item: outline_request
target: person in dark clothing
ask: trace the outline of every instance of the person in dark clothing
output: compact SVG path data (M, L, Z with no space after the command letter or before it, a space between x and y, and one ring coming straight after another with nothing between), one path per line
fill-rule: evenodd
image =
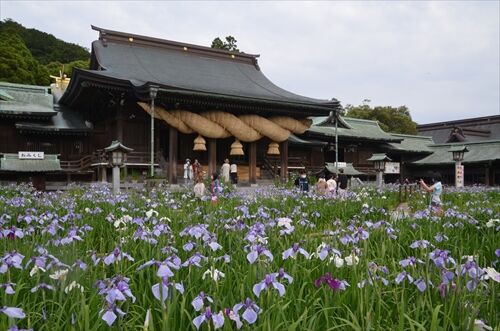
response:
M337 192L339 197L343 198L347 195L348 178L344 173L344 169L339 169L340 176L339 174L338 179Z
M307 177L307 175L305 171L303 171L298 179L298 186L300 190L304 192L308 192L309 190L309 181Z

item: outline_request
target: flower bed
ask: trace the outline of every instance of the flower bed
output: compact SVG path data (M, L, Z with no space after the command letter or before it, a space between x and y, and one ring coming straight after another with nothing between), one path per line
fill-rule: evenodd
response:
M397 190L381 191L363 189L352 194L343 201L280 189L269 189L246 196L233 191L219 198L216 207L209 200L196 200L190 192L168 193L161 188L113 196L106 186L94 186L89 189L76 187L65 193L40 193L31 191L29 187L0 187L0 329L31 328L37 330L98 330L102 329L181 330L210 329L285 330L381 330L400 329L429 330L470 329L481 324L495 326L500 323L498 311L499 276L497 272L500 251L500 192L494 189L474 188L444 193L445 215L441 218L429 215L424 196L418 192L411 197L412 216L406 217L390 212L397 206Z

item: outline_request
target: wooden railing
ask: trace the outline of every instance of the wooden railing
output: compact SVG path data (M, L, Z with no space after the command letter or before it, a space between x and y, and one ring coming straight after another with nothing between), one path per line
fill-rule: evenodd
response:
M78 160L71 161L67 161L61 160L60 163L62 170L68 172L75 172L88 170L93 162L95 161L95 156L93 155L88 155Z
M418 185L414 183L415 184L403 184L399 186L399 201L400 203L409 201L408 200L408 197L412 194L417 191L418 187Z

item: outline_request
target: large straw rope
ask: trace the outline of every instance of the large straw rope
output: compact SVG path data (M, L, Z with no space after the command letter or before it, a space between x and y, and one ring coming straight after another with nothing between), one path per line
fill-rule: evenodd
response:
M285 129L271 121L263 117L256 115L242 115L238 118L256 130L262 135L267 137L276 142L281 142L287 140L290 134L290 131Z
M239 119L239 118L232 114L220 111L211 111L200 114L213 122L217 123L223 127L239 140L245 142L251 142L256 141L262 138L262 135L256 130Z
M301 134L305 132L310 126L313 121L306 119L297 120L290 117L282 116L273 117L269 119L256 115L244 115L236 116L232 114L220 111L211 111L198 114L181 110L168 111L158 105L155 110L155 118L161 119L171 126L186 134L197 133L208 138L226 138L232 136L244 142L251 142L259 140L263 136L267 137L276 142L281 142L287 140L291 132ZM149 114L151 113L149 105L143 102L138 102L139 106Z

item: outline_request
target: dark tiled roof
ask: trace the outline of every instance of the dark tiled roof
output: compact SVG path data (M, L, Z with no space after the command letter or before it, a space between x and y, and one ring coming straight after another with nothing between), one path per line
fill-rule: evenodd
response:
M206 47L199 46L102 29L94 28L100 32L100 38L92 43L92 53L91 70L75 70L74 76L62 101L71 103L73 84L77 84L79 75L89 80L99 80L101 84L107 81L122 85L124 81L132 88L143 91L149 85L159 85L161 94L163 89L171 94L183 94L241 99L272 104L288 104L294 107L316 108L315 114L327 115L329 111L339 108L338 101L320 100L294 94L275 85L262 73L257 63L257 56L253 55L216 50Z

